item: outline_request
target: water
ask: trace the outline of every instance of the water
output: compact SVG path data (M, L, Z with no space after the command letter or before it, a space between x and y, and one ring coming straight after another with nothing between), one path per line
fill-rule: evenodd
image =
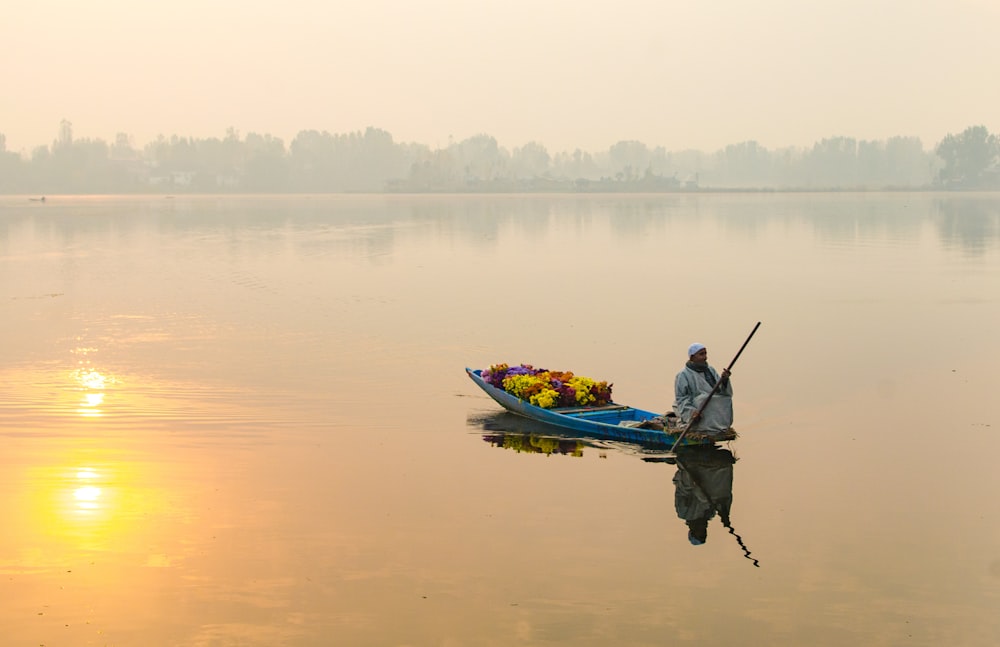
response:
M1000 195L876 194L552 196L50 197L45 204L0 196L0 510L6 523L0 538L0 627L5 645L327 645L996 644L1000 639L1000 510L993 459L1000 445L991 368L1000 364ZM733 370L736 418L731 523L743 546L714 518L704 545L692 546L674 505L676 465L628 445L559 441L504 414L465 377L463 368L521 361L613 382L617 401L665 410L688 343L705 342L713 366L726 366L757 320L763 324Z

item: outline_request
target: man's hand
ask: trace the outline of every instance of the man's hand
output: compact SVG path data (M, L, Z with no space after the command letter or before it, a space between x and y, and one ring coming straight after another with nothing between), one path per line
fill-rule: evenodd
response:
M728 368L724 368L720 377L728 379L730 377L731 373Z

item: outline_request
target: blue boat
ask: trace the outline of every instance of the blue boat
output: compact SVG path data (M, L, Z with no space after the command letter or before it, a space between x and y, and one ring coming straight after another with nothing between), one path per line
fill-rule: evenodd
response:
M465 368L468 376L497 403L511 413L590 437L604 439L671 447L684 430L684 426L673 426L671 420L658 413L612 402L599 406L542 408L534 405L488 383L482 377L482 369ZM681 441L680 446L701 445L736 439L737 433L731 428L726 430L710 432L695 430L685 433Z

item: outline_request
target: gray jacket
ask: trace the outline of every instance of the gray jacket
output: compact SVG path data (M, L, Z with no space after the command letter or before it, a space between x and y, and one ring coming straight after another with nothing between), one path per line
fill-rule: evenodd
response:
M689 422L693 413L698 410L712 391L712 387L706 378L698 372L686 366L675 377L675 399L673 405L673 411L685 424ZM732 383L729 379L714 395L702 415L702 419L697 428L706 431L715 431L727 429L732 426ZM718 383L719 376L716 370L709 365L710 373Z

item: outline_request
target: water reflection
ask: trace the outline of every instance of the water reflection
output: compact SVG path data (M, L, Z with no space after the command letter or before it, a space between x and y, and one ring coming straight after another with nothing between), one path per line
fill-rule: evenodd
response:
M512 450L518 453L540 453L550 456L554 454L582 457L586 448L597 449L600 458L606 456L606 450L613 449L628 454L638 455L644 462L669 464L678 467L672 479L675 491L674 506L678 518L684 521L689 542L696 547L708 541L709 521L718 517L723 527L734 536L744 555L757 568L759 564L731 523L734 465L738 460L730 450L718 445L697 445L678 448L675 454L658 447L646 447L641 444L579 439L569 434L560 434L550 426L505 412L487 415L469 416L469 424L483 429L482 439L492 446Z
M510 643L583 644L732 643L749 634L768 642L840 644L873 633L889 644L919 628L925 642L983 643L997 551L980 530L991 502L988 382L974 379L995 363L1000 206L966 197L903 196L695 196L675 205L664 199L429 199L388 205L375 198L178 200L136 209L114 202L0 217L0 293L5 300L0 368L0 509L6 522L0 541L3 644L327 644L443 644ZM700 468L662 461L645 448L564 438L503 413L454 430L448 421L499 409L472 389L460 368L511 354L615 378L630 401L660 403L670 394L671 338L727 339L727 312L780 322L741 371L739 492L728 491L724 515L706 494L705 545L692 546L670 495ZM945 465L944 475L974 497L919 490L937 434L915 404L943 394L954 404L955 426L984 450ZM525 277L492 281L499 271L539 264L586 269L586 278L537 291ZM921 503L894 514L848 503L888 483L894 492L922 491ZM705 287L687 316L678 318L663 287L687 282ZM887 472L882 453L859 453L857 444L868 429L885 438L878 446L912 448ZM872 366L893 366L891 389L858 373L858 356ZM496 305L514 303L522 313L548 313L542 323L515 322ZM802 462L815 437L836 461ZM475 326L454 315L454 295L480 315ZM538 547L512 560L482 559L522 544ZM698 282L710 255L727 281ZM851 458L852 478L831 494L843 457ZM775 495L787 513L757 524ZM836 412L849 407L865 424L846 427ZM804 358L823 369L793 381ZM768 551L761 574L747 547ZM551 559L572 537L574 559ZM414 365L424 374L450 377L414 381ZM792 538L799 551L771 550ZM686 244L706 240L711 254Z
M495 447L512 450L519 453L540 453L548 455L557 454L578 457L583 457L585 448L603 449L607 443L591 439L581 439L569 433L564 434L550 426L505 411L490 414L474 415L468 416L468 427L482 429L482 439Z
M400 246L414 240L454 238L476 249L496 247L508 228L535 238L550 230L561 235L609 226L612 235L632 242L691 223L711 224L727 234L751 241L766 234L771 226L785 227L801 224L827 242L854 243L884 239L916 245L929 224L944 245L979 254L1000 244L1000 210L994 194L871 193L867 194L789 194L675 195L620 195L608 201L590 196L382 196L218 197L190 196L180 200L122 198L90 203L76 199L48 207L41 214L25 205L5 205L6 216L0 224L0 249L57 249L67 261L93 256L91 240L109 238L130 245L151 235L176 239L183 254L196 254L190 243L216 239L228 240L233 253L271 254L283 251L288 243L304 258L320 255L366 259L380 264ZM239 233L248 231L271 234L246 240ZM100 212L101 218L83 218L79 215Z
M81 399L76 411L80 416L94 418L103 416L102 408L105 398L105 390L117 380L90 367L82 367L72 372L71 377L77 386L77 390L82 391Z
M948 247L959 248L972 255L980 255L990 249L1000 237L1000 207L992 195L971 195L962 202L942 198L935 201L936 212L932 214L938 237Z
M731 511L733 500L733 467L737 459L730 450L715 445L678 448L676 456L663 458L649 457L643 459L652 462L665 462L677 466L673 479L675 490L674 504L677 516L686 523L688 541L695 546L704 545L708 539L709 522L718 516L722 524L736 539L746 557L752 561L755 567L759 567L759 561L752 557L750 552L731 524Z
M102 502L101 500L102 491L101 487L94 485L101 476L92 468L83 468L76 472L76 479L82 484L73 491L73 496L76 501L76 508L75 512L83 514L90 514L100 510Z
M548 455L557 454L581 457L586 444L582 440L572 439L563 439L532 434L506 433L484 434L483 439L493 446L512 450L519 453L540 453Z
M738 460L732 451L719 445L697 445L678 448L675 454L656 447L647 447L637 444L576 438L570 434L561 434L549 426L505 412L487 415L469 416L469 426L481 428L483 440L492 446L521 453L582 457L586 448L596 449L600 458L606 456L606 450L613 449L628 454L637 455L645 462L671 465L677 468L672 480L674 487L674 506L677 517L684 522L688 540L694 547L708 542L710 521L717 518L743 551L745 557L759 568L759 564L731 523L734 465Z
M30 492L25 501L31 520L19 527L21 547L32 546L44 549L46 560L55 563L72 561L72 555L81 550L102 550L119 539L121 534L131 524L123 520L122 504L130 497L122 480L122 473L127 466L108 463L63 463L59 465L38 466L31 468L23 484Z

